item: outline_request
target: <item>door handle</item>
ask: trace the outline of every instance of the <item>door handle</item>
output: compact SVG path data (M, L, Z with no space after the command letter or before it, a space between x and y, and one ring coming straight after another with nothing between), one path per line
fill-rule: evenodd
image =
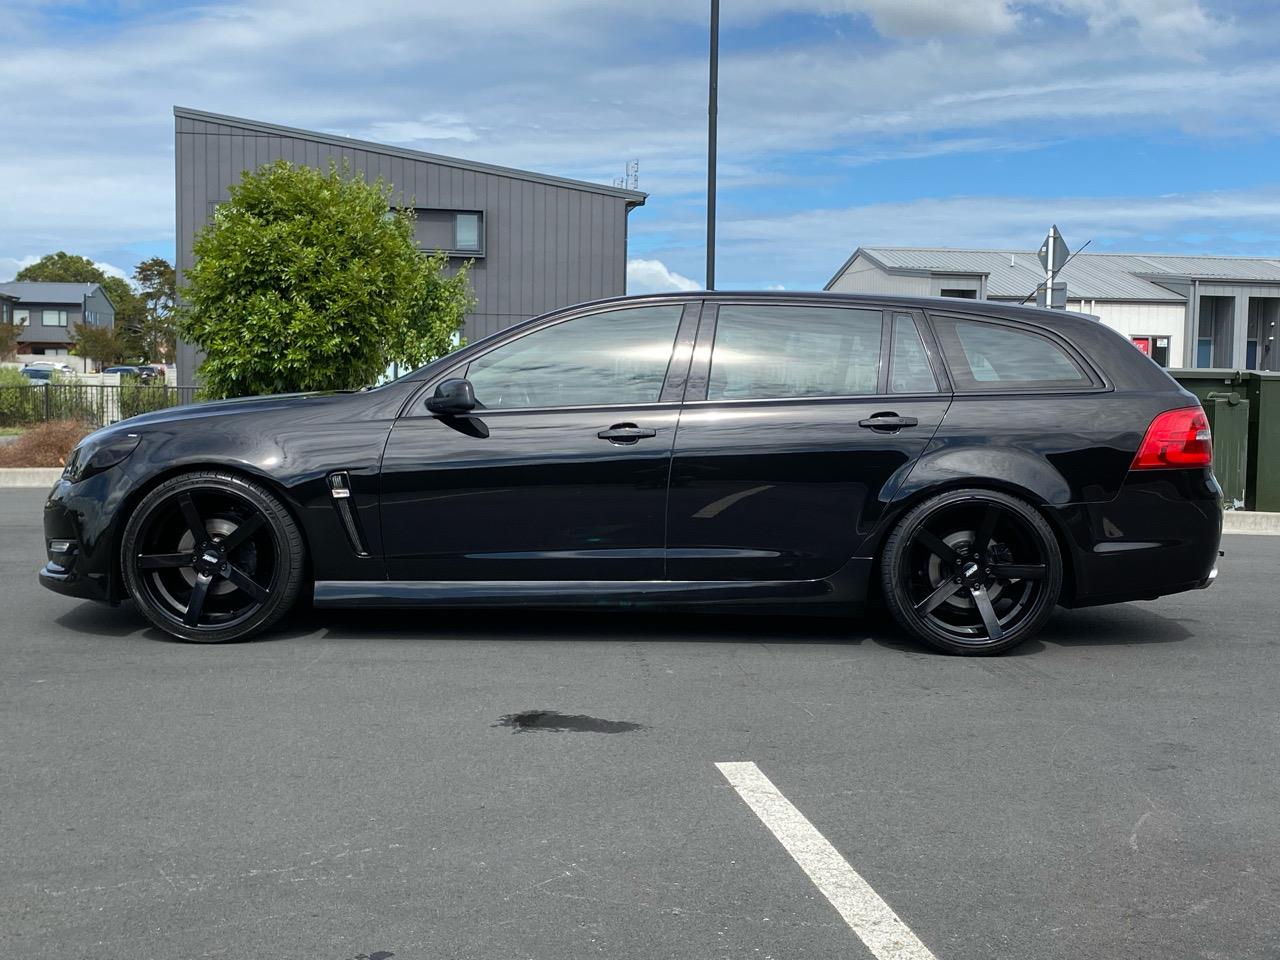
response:
M640 427L632 423L619 423L597 433L598 438L610 441L615 444L632 444L643 438L656 437L656 430Z
M883 431L896 431L905 427L910 427L918 425L918 418L906 416L899 416L893 413L881 413L869 418L860 420L858 426L865 428Z

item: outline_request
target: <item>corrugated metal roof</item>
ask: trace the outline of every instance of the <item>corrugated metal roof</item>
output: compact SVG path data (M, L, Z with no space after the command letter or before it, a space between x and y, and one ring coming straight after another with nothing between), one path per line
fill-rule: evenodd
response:
M37 303L50 303L81 304L86 296L100 286L96 283L75 283L20 281L0 282L0 291L18 298L20 302Z
M1069 299L1161 301L1183 302L1183 296L1147 279L1155 277L1280 282L1280 259L1232 257L1132 254L1080 253L1069 262L1058 276L1067 283ZM1034 251L883 247L866 247L861 250L889 270L918 271L933 274L986 274L989 298L1022 298L1030 295L1045 276Z

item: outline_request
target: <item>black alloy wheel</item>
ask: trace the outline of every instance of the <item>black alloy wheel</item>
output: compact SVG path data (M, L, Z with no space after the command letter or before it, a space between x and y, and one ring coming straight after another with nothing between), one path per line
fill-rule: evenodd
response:
M141 611L155 626L180 639L202 642L220 642L243 639L270 626L290 608L298 596L303 576L304 553L301 535L288 510L264 487L236 474L200 471L172 478L151 491L132 513L125 530L121 555L126 587Z
M887 539L880 568L886 600L899 624L912 635L946 652L971 655L995 654L1009 649L1037 633L1051 615L1061 593L1063 564L1058 542L1044 518L1029 503L991 490L969 489L947 492L924 502L907 514Z

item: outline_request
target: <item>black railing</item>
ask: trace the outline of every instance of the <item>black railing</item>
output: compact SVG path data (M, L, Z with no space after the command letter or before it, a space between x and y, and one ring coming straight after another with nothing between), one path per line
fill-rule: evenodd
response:
M195 402L197 388L190 386L170 386L157 384L125 383L114 385L67 383L50 383L42 385L18 386L0 386L0 427L13 427L60 420L81 420L96 427L110 424L142 413Z

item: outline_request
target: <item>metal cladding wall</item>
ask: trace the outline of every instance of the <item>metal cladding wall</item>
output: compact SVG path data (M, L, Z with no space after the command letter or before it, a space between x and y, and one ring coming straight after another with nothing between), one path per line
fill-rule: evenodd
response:
M278 159L323 168L332 160L345 161L371 181L381 177L394 186L396 203L445 210L484 212L484 256L476 258L470 276L477 304L466 320L465 335L472 341L524 319L574 303L625 293L627 213L645 201L644 193L480 164L301 130L176 108L176 241L179 278L192 264L192 240L243 173ZM180 342L178 352L179 382L192 383L200 358L195 346Z

